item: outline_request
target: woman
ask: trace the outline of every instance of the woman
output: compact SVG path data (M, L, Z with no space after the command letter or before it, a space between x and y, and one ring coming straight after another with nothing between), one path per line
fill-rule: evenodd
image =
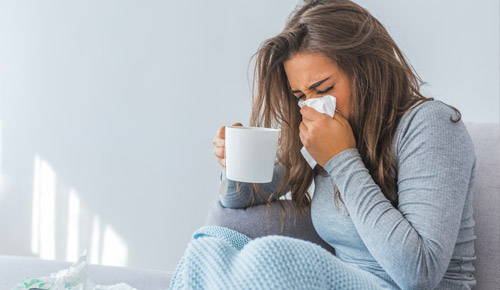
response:
M294 207L300 212L310 209L314 226L320 237L334 247L338 258L346 264L370 274L375 285L392 289L471 289L475 284L472 262L475 258L471 187L473 183L475 159L472 143L456 109L441 102L426 98L419 92L420 80L384 27L362 7L350 1L306 1L292 13L283 31L263 43L256 55L254 102L250 126L281 127L281 136L273 181L261 186L228 180L228 192L220 198L224 207L241 208L264 202L269 203L290 190ZM337 97L337 111L333 118L307 107L298 108L297 101L322 97L326 95ZM214 153L224 169L224 126L214 140ZM300 152L303 145L318 164L314 169L310 168ZM313 198L308 191L313 180L315 185Z

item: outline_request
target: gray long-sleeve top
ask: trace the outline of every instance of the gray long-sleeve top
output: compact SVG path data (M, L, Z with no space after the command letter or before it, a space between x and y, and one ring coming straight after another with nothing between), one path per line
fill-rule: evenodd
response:
M314 227L318 234L336 250L336 256L345 262L373 274L374 279L385 289L471 289L475 284L472 262L475 258L474 247L474 223L472 215L472 190L475 168L475 155L472 142L463 122L451 122L450 117L457 118L456 113L441 101L428 101L407 112L400 122L392 144L398 167L398 207L394 208L373 180L356 149L345 150L328 161L314 176L315 187L311 208L311 215ZM250 205L249 184L240 183L241 196L236 193L235 181L227 180L222 173L222 180L228 183L227 193L220 197L223 207L244 208ZM276 165L272 183L265 184L265 192L270 193L279 185L282 170ZM344 204L339 201L340 209L334 205L334 186L340 191ZM255 203L264 203L257 196Z

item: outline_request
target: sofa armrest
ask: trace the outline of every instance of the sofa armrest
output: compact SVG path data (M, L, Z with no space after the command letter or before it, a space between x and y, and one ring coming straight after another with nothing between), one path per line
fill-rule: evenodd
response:
M291 211L291 215L286 219L282 229L281 224L281 208L276 201L273 203L267 216L267 204L258 205L244 209L236 209L226 208L218 201L211 203L205 225L214 225L223 226L237 231L251 238L256 238L269 235L282 235L309 241L321 246L333 254L336 252L330 245L320 238L313 226L309 210L305 212L301 218L293 207L291 201L287 200L281 200L282 204Z

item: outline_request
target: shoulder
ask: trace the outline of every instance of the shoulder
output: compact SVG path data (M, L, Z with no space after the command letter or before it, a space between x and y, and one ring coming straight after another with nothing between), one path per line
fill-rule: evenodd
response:
M460 116L452 107L441 101L434 100L428 101L418 104L405 113L400 121L395 135L394 146L398 155L404 150L410 148L410 149L420 147L432 149L446 148L453 147L461 149L465 152L473 151L473 146L469 135L462 121L455 122Z
M453 108L444 102L435 100L432 100L421 103L414 105L410 110L405 113L400 122L400 126L410 125L416 123L436 122L442 123L442 122L446 123L452 119L458 119L458 115Z

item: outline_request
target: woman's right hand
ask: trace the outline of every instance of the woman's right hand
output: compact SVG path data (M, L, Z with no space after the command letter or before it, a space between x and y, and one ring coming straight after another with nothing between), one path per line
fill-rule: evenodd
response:
M217 158L218 162L222 167L225 172L226 167L225 150L225 126L222 126L224 127L219 128L216 136L213 140L214 148L214 154ZM244 126L240 123L236 123L231 126Z

